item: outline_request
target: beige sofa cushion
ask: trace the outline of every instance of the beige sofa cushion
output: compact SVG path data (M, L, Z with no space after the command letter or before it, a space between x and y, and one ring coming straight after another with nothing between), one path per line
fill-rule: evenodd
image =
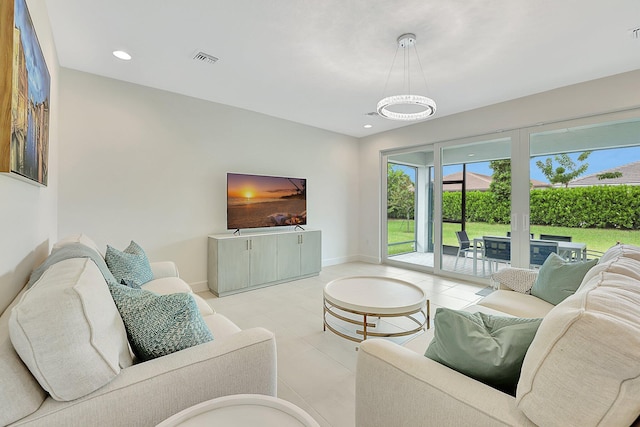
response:
M224 316L218 313L213 314L209 315L203 317L204 321L216 340L222 339L229 336L241 331L240 328Z
M121 368L132 365L125 329L102 274L94 262L86 258L76 258L62 261L50 267L42 276L23 296L17 305L13 308L9 322L10 337L15 349L41 386L56 400L65 401L76 399L92 392L108 383L119 373Z
M578 291L558 305L545 317L525 357L517 390L516 401L518 406L535 424L553 426L580 425L630 425L640 413L640 327L638 321L640 317L640 297L639 262L629 258L612 256L613 260L595 267L586 276Z
M517 317L530 318L543 318L555 306L547 302L534 296L510 290L496 290L478 302L477 305L482 306L510 315Z

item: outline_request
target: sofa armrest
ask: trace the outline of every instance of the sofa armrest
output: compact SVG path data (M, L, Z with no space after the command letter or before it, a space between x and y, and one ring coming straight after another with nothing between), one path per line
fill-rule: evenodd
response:
M522 293L528 294L536 280L538 275L538 271L529 269L511 267L507 267L491 275L491 284L494 289L509 290L513 290Z
M176 264L172 261L160 261L158 262L151 262L150 264L154 279L166 277L179 277L179 273Z
M72 419L74 425L110 426L117 425L155 425L179 411L204 401L230 394L261 394L276 396L277 388L276 348L274 333L262 328L251 328L224 338L193 347L123 369L113 381L91 394L70 402L58 402L48 398L36 412L19 421L16 425L65 425Z
M362 342L358 354L356 377L356 427L398 426L491 425L513 425L534 426L516 407L515 398L461 374L422 355L388 341L380 339L373 339Z

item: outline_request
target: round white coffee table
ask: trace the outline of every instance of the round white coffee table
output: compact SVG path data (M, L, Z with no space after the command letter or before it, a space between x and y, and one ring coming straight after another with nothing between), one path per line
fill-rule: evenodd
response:
M319 427L318 423L308 414L298 407L287 401L272 396L253 394L240 394L221 397L197 404L180 412L160 423L156 427L169 427L178 426L185 427L208 426L223 426L246 427L252 426L277 427Z
M415 334L430 327L430 304L423 290L414 284L397 279L387 277L367 276L343 277L329 282L324 289L324 324L323 328L352 341L360 342L370 337L395 337ZM405 317L413 321L416 325L413 329L391 332L378 332L370 329L376 327L375 323L368 321L368 317ZM362 328L355 331L355 336L339 331L327 321L332 318L337 319Z

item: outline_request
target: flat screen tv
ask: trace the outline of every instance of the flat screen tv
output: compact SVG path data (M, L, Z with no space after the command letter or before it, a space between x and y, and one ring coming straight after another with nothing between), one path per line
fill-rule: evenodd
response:
M238 229L286 226L301 226L307 224L306 199L306 179L299 178L227 173L227 229L240 230Z

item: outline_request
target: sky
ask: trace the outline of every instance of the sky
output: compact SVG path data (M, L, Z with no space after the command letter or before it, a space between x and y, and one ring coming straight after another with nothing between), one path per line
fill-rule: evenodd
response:
M593 151L586 161L589 165L587 171L579 177L583 177L640 160L640 147L629 147L625 148L612 149ZM530 165L530 178L547 183L547 179L541 171L535 164L538 159L544 162L546 158L554 156L544 156L532 158ZM479 163L479 164L470 164L466 167L468 171L489 175L493 175L488 162ZM582 153L571 153L569 156L575 161L577 166L581 164L575 160ZM558 164L554 160L554 166Z
M580 177L583 177L640 160L640 146L633 147L612 149L593 151L586 161L589 165L588 170ZM553 156L540 156L531 159L530 170L530 175L532 179L547 183L547 179L536 165L536 161L540 160L544 162L547 157L553 158ZM467 163L467 171L491 176L493 171L489 166L489 162ZM413 182L415 182L415 174L412 167L398 166L402 169L409 175ZM462 170L460 166L456 165L451 167L444 167L444 175ZM574 161L582 153L573 153L569 155ZM554 160L554 167L557 163ZM575 162L579 166L579 162Z
M306 184L304 179L255 175L235 174L227 174L227 189L229 197L250 199L255 198L278 198L289 195L296 194L297 190L301 190Z

